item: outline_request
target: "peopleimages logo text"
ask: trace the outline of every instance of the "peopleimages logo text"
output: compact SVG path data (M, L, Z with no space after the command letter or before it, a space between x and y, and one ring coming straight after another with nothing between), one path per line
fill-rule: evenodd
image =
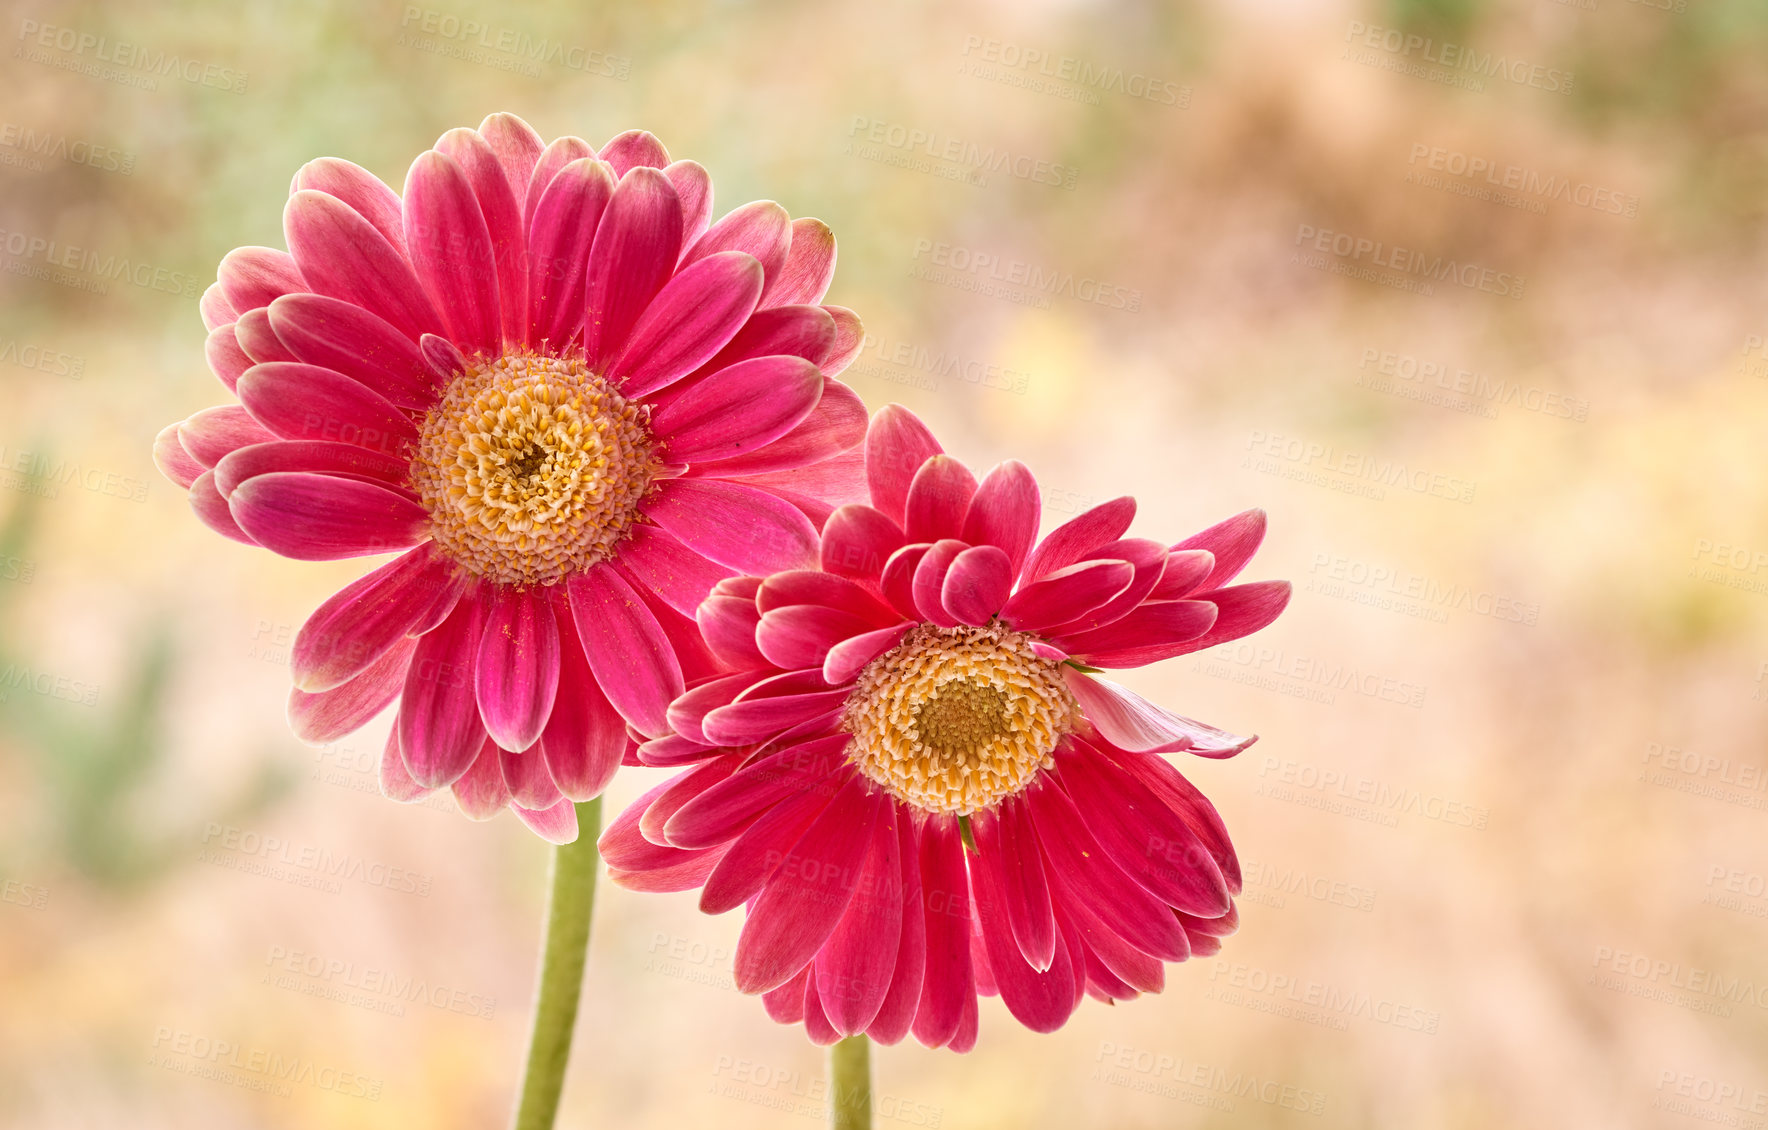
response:
M1503 297L1522 298L1525 280L1521 277L1472 263L1462 263L1452 258L1389 245L1384 242L1303 223L1299 225L1294 245L1356 263L1440 282L1447 282Z
M935 266L991 282L1018 287L1047 296L1066 297L1132 313L1141 311L1142 297L1141 291L1081 276L1071 271L1048 268L1021 260L1006 258L941 241L917 238L913 258L920 262L924 257Z
M1345 38L1346 44L1383 51L1400 58L1415 59L1447 69L1569 95L1572 91L1575 77L1571 71L1547 67L1495 51L1481 52L1474 48L1392 28L1351 20Z

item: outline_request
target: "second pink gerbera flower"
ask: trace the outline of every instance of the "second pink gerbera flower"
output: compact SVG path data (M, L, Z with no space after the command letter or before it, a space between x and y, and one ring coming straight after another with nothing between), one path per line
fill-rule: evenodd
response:
M926 1045L968 1050L977 1038L977 995L998 993L1015 1018L1041 1032L1061 1026L1087 993L1112 1001L1162 987L1163 963L1213 951L1237 923L1238 863L1217 811L1160 753L1229 757L1252 743L1162 709L1099 675L1099 669L1137 667L1239 638L1272 622L1291 595L1286 581L1230 585L1263 539L1264 514L1251 510L1175 545L1124 536L1136 507L1125 497L1087 511L1036 543L1040 507L1037 486L1023 464L1002 463L979 482L909 414L892 406L874 418L866 446L871 505L843 505L823 526L820 568L722 581L700 608L699 623L710 647L734 672L696 685L669 708L675 734L642 746L641 762L695 767L641 796L601 837L615 881L647 891L702 888L701 908L711 913L749 907L734 960L737 987L762 994L775 1019L802 1023L819 1043L862 1032L889 1044L911 1032Z
M214 530L307 561L408 551L325 602L295 639L290 717L303 738L333 741L397 700L400 710L381 770L384 790L401 800L449 786L470 816L487 817L509 803L540 834L563 843L577 835L573 802L599 794L628 748L628 727L652 737L667 733L666 704L713 668L690 616L720 578L814 563L819 522L854 489L866 414L852 391L832 380L860 348L859 322L849 310L819 305L833 275L836 245L827 227L764 200L710 223L713 188L701 165L674 161L649 133L625 132L597 151L571 136L546 144L519 118L493 114L477 130L453 129L411 166L403 198L358 166L330 158L298 172L283 219L289 251L246 247L228 254L202 304L211 366L241 404L205 410L160 434L155 458Z

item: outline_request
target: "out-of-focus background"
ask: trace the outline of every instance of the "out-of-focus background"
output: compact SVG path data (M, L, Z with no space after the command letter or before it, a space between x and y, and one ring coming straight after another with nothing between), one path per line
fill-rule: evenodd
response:
M833 224L841 244L832 301L860 310L871 336L847 378L870 404L906 403L975 468L1017 456L1040 474L1047 527L1121 492L1141 496L1135 533L1172 540L1252 505L1269 511L1271 536L1248 576L1295 581L1291 610L1250 641L1131 674L1134 687L1261 742L1235 760L1183 765L1223 811L1247 867L1242 928L1220 955L1171 969L1166 993L1108 1009L1092 1001L1057 1035L1033 1036L986 1000L980 1045L966 1057L907 1044L875 1054L881 1127L1758 1127L1768 1124L1768 246L1768 9L1752 0L1371 0L1348 3L480 3L245 3L7 3L0 100L0 1124L22 1127L488 1127L505 1119L526 1033L548 849L508 817L472 825L443 802L395 806L374 785L385 720L331 749L304 748L284 728L287 645L306 614L364 563L296 564L209 534L147 457L158 428L227 396L205 369L196 299L232 246L281 243L280 208L293 170L315 155L347 156L394 184L440 132L509 109L549 137L646 128L714 174L719 212L759 196ZM691 898L603 890L562 1125L802 1127L822 1119L822 1054L730 987L738 915L701 917ZM609 793L616 809L657 778L633 769Z

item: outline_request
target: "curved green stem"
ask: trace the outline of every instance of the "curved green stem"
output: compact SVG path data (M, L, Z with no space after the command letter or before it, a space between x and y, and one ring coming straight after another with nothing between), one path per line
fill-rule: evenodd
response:
M863 1033L840 1040L830 1048L830 1125L837 1130L870 1130L872 1102L869 1041Z
M580 832L575 842L557 847L551 863L545 934L530 1045L514 1125L516 1130L552 1130L569 1057L581 992L599 859L596 843L600 831L601 803L599 798L576 806Z

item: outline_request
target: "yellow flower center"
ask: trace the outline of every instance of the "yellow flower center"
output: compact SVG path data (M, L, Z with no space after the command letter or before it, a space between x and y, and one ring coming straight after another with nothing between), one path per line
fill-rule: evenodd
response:
M627 401L579 360L519 352L474 365L456 377L424 421L411 471L412 483L429 511L436 544L474 573L496 582L521 585L551 584L607 558L629 531L638 507L660 466L648 431L645 407Z
M986 809L1028 787L1039 772L1054 764L1051 755L1063 737L1074 730L1079 711L1056 663L1031 652L1032 637L999 626L944 628L924 624L911 631L896 647L871 662L860 674L847 704L842 727L854 736L847 753L863 774L898 798L925 811L964 814Z

